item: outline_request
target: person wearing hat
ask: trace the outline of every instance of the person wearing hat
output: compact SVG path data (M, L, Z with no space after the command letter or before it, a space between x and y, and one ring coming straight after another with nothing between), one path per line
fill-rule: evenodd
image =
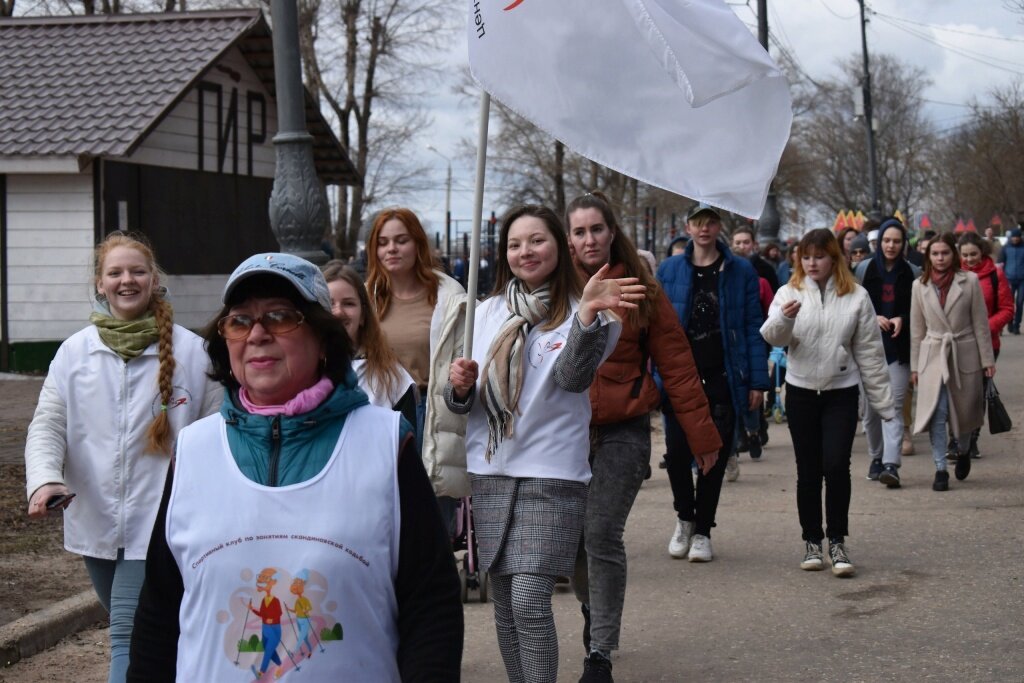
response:
M867 235L862 233L858 235L851 241L848 256L851 270L855 270L861 262L871 256L871 247Z
M667 548L671 556L695 562L707 562L713 559L710 534L713 527L725 471L735 442L734 431L737 417L762 405L764 392L770 389L766 348L759 331L763 316L759 295L759 278L749 260L734 255L721 238L721 214L713 207L699 202L687 214L687 231L692 238L684 253L665 260L659 268L657 277L672 304L687 335L713 420L719 432L723 446L713 467L697 473L696 488L690 468L694 453L673 413L667 411L666 458L677 520Z
M1022 313L1024 309L1024 239L1022 239L1022 231L1020 227L1011 229L1008 233L1008 239L998 258L999 263L1003 264L1005 275L1010 284L1015 304L1015 310L1012 322L1009 326L1009 330L1012 334L1019 335Z
M459 583L445 527L417 450L412 427L395 411L370 405L350 366L351 343L342 321L332 315L328 285L317 266L291 254L265 253L247 258L229 277L222 296L223 308L204 332L213 377L225 387L221 411L181 431L153 532L132 642L129 681L218 681L281 676L294 667L310 680L457 680L461 661L463 625ZM315 657L303 660L299 608L320 643ZM271 652L255 652L245 644L267 627L279 634ZM310 600L284 613L266 606L292 603L288 590L296 578L303 579L303 595ZM260 593L253 588L255 575L273 575L275 587L256 580Z

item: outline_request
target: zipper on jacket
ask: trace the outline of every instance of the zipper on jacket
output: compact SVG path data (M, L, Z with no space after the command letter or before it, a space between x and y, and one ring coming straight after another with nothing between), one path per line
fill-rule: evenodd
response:
M271 447L268 472L268 486L273 487L277 487L278 477L278 470L281 445L280 420L280 415L273 417L271 428Z
M117 532L117 548L127 547L127 540L125 536L125 517L126 459L125 446L128 430L128 413L129 409L128 402L128 362L124 361L122 367L122 380L121 393L123 397L119 449L119 494L118 498L119 512L119 520Z

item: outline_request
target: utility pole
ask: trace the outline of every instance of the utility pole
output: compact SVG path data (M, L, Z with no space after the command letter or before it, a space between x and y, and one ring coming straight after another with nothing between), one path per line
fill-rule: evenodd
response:
M443 154L432 145L428 145L426 148L446 160L447 166L446 197L445 211L446 219L446 242L445 255L450 261L451 257L451 227L452 223L451 212L452 167L451 159Z
M760 217L757 222L757 231L759 238L766 242L778 242L781 223L777 205L777 197L772 183L769 188L765 206ZM758 0L757 20L758 24L758 39L763 48L768 52L769 32L768 23L767 0Z
M863 90L864 116L867 133L867 140L869 160L870 193L871 197L871 217L877 220L881 217L881 209L879 199L877 161L873 123L873 110L871 96L871 79L866 34L867 19L864 0L859 0L863 58Z

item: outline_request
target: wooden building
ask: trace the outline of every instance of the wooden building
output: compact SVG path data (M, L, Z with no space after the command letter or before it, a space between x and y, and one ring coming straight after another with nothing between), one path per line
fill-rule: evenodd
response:
M147 234L166 273L177 323L200 328L219 307L219 295L228 273L250 253L277 250L267 212L275 165L276 106L270 29L258 9L207 12L0 19L0 332L0 369L26 370L45 369L61 341L87 324L94 291L91 258L94 245L112 230L127 229ZM357 173L311 97L306 93L307 127L315 138L314 153L318 175L325 184L358 183Z

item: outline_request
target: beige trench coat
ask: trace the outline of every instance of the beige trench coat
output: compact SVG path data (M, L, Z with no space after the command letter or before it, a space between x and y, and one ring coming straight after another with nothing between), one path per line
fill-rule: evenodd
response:
M949 421L954 434L963 434L981 426L984 422L983 368L995 365L985 304L976 274L960 270L953 278L944 309L940 306L937 290L931 283L925 284L918 279L913 282L911 308L911 371L918 373L917 404L914 433L927 431L937 405L941 386L946 383L949 397Z

